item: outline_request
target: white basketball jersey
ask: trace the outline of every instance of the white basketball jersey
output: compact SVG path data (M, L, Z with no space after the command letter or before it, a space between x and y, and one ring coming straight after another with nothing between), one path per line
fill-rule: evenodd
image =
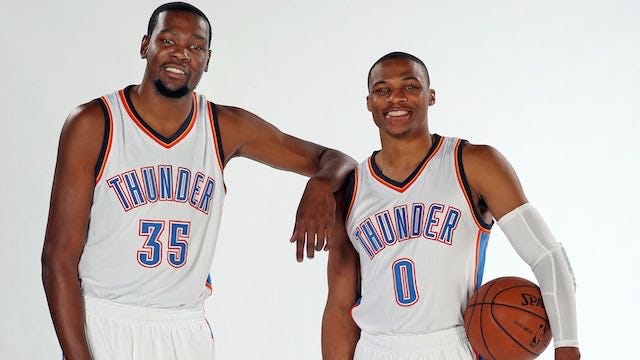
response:
M491 225L484 222L472 205L469 188L461 165L461 140L435 135L433 147L420 165L402 184L384 176L375 163L375 154L359 165L356 173L351 204L346 216L346 228L353 245L359 254L361 271L361 298L352 311L353 318L362 330L374 334L423 334L463 325L462 314L468 299L481 281L485 251Z
M87 238L79 265L82 292L86 295L119 303L155 308L198 308L211 291L208 276L214 254L225 192L223 180L222 160L215 108L202 96L193 95L193 110L173 138L165 138L149 127L137 113L130 100L128 88L100 98L103 109L109 118L102 163L96 182Z

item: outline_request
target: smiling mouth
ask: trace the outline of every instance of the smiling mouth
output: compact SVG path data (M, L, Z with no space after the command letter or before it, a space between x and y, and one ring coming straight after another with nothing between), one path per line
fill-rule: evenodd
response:
M392 110L384 113L384 117L388 119L400 119L405 118L411 115L411 112L406 110Z
M183 70L176 67L170 66L166 66L162 68L164 69L163 70L169 73L181 76L185 76L186 74L187 73Z

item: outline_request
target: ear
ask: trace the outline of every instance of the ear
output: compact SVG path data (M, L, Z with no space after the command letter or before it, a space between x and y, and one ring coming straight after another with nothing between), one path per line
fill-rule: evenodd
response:
M206 72L208 71L209 63L210 62L212 53L210 49L208 52L208 56L206 62L205 68L204 71Z
M370 105L371 100L370 95L367 95L366 98L366 102L368 111L372 112L371 107L371 103Z
M429 103L428 101L429 106L433 106L435 104L436 98L436 94L435 90L431 89L429 89Z
M140 55L142 59L145 59L147 55L148 49L150 43L150 39L148 35L144 35L141 42L140 51Z

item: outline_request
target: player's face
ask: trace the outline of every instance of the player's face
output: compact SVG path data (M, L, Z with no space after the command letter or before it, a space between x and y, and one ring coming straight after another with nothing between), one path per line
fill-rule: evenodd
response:
M208 70L210 55L208 44L209 29L206 21L197 15L186 11L165 11L159 15L158 21L150 37L144 36L141 47L141 56L147 59L147 65L145 75L145 80L155 83L156 88L161 94L171 97L180 97L188 94L195 89L204 72Z
M367 108L372 114L375 123L382 132L395 137L399 137L416 132L425 132L427 128L427 108L435 103L435 92L427 86L426 74L420 65L408 59L387 59L373 68L369 82L369 94L367 98Z

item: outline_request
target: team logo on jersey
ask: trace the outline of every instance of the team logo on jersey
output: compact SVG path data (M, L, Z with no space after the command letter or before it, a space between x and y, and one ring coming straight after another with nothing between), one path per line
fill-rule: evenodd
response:
M188 204L199 211L208 214L215 187L215 180L199 171L194 175L190 169L179 167L175 173L172 165L156 165L132 170L113 176L105 181L108 186L119 201L125 211L159 201L169 201Z
M438 242L447 245L452 245L455 231L460 221L462 211L452 206L448 206L438 203L432 203L427 207L421 203L397 206L390 210L386 209L365 219L360 223L352 233L352 238L356 239L371 260L385 248L404 241L421 238Z

